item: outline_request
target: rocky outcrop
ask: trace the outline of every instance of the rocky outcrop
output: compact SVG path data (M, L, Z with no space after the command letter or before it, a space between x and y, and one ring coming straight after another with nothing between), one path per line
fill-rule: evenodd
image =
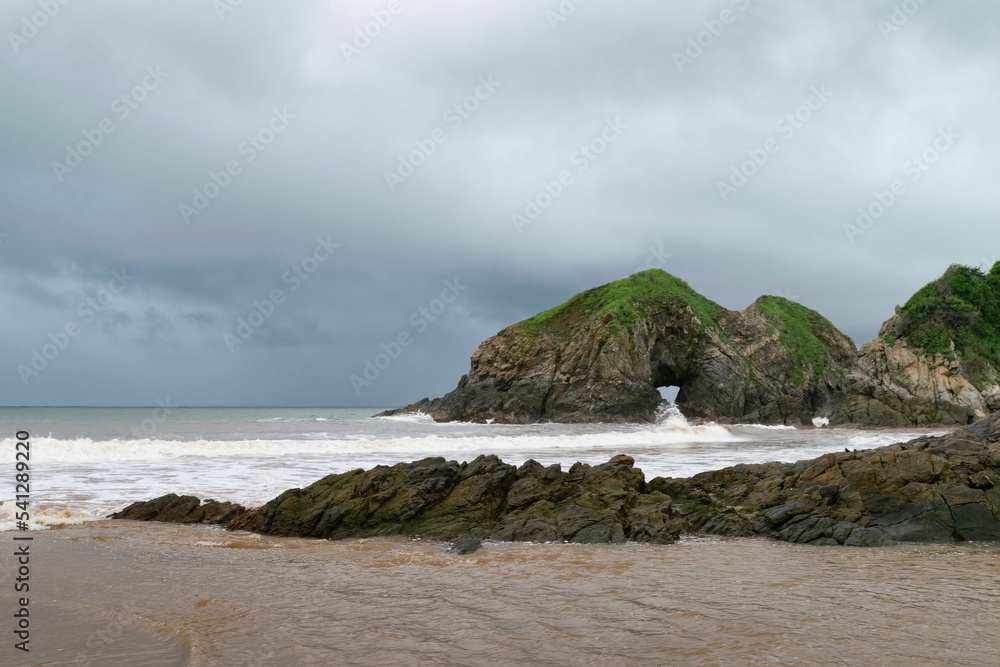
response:
M565 472L557 465L546 468L531 460L517 469L493 456L483 456L463 464L436 458L329 476L306 488L289 490L257 510L231 523L228 527L275 535L290 535L331 539L400 534L450 540L462 536L518 541L561 541L591 543L635 541L670 542L679 534L680 522L670 519L670 499L660 494L644 494L644 476L629 456L617 456L604 465L592 466L577 463Z
M781 297L762 297L744 311L729 311L701 296L682 281L660 270L651 270L582 293L561 306L509 327L483 343L472 356L470 372L462 378L455 390L440 399L427 399L385 415L421 411L440 421L495 421L499 423L653 421L661 401L658 386L679 386L677 404L688 417L772 423L804 423L829 410L832 398L838 394L857 353L852 342L817 313Z
M175 494L168 494L152 500L134 503L117 513L113 514L108 518L144 521L158 521L188 524L228 525L248 511L242 506L227 502L220 502L210 499L203 501L193 496L179 496Z
M898 426L935 424L956 425L969 424L1000 408L1000 386L992 369L979 388L974 384L962 362L962 354L951 346L949 354L931 354L913 345L905 338L897 338L892 334L901 327L898 313L884 323L877 338L860 348L857 361L848 374L843 393L835 402L831 418L833 423L852 423L881 426Z
M884 426L963 425L1000 409L1000 265L988 271L955 265L916 293L883 326L877 338L856 351L852 342L819 314L781 297L762 297L744 311L729 311L695 292L685 282L655 269L581 293L562 305L509 327L483 343L472 357L470 371L453 391L438 399L427 399L384 415L421 411L440 421L529 423L539 421L651 422L661 401L656 387L678 386L677 404L687 416L726 422L805 423L816 417L828 417L832 423Z
M327 476L307 488L289 490L256 510L222 513L223 506L200 515L196 498L169 496L133 505L113 518L221 523L227 527L274 535L336 539L384 535L409 535L440 539L482 539L595 543L640 542L671 543L684 533L768 537L790 542L820 545L875 546L904 542L1000 541L1000 412L941 437L925 437L906 443L860 452L833 453L803 462L740 465L683 479L657 478L647 481L629 456L618 456L599 466L577 463L564 472L559 465L545 467L532 460L517 468L489 455L464 464L437 458Z
M994 482L1000 480L1000 430L996 415L947 436L919 439L909 443L860 452L837 453L794 464L743 465L682 480L656 479L649 486L675 498L674 509L684 517L685 531L735 536L761 535L785 541L821 545L874 546L902 542L1000 541L1000 490Z

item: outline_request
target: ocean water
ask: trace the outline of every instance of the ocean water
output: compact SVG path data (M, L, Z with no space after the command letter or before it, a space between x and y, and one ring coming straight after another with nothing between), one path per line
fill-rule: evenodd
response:
M603 462L617 453L631 454L647 475L685 475L742 462L793 461L848 447L861 449L909 439L925 432L689 424L677 411L665 409L658 423L645 425L503 425L438 424L423 416L373 420L374 410L300 409L83 409L1 409L5 474L0 519L5 530L13 528L14 434L21 429L32 433L31 656L0 646L0 665L325 667L329 665L556 666L567 665L861 665L876 661L883 666L1000 664L1000 559L997 545L911 545L876 550L793 545L762 539L685 538L673 545L488 544L474 555L456 556L440 543L399 537L334 541L270 537L201 526L98 520L131 502L171 492L256 504L333 472L440 455L463 461L488 452L516 465L532 457L543 463ZM0 569L12 573L16 566L13 548L0 551Z
M616 454L630 454L649 479L655 476L684 476L740 463L799 460L846 448L864 449L907 440L929 432L756 426L691 425L677 410L666 405L657 424L553 424L519 425L437 423L423 415L373 419L379 409L271 408L0 408L0 431L4 485L0 489L0 530L15 529L15 433L21 429L31 434L31 529L73 525L97 520L132 503L171 492L256 506L291 488L305 486L328 474L436 456L462 461L492 453L515 465L532 458L544 464L603 463Z

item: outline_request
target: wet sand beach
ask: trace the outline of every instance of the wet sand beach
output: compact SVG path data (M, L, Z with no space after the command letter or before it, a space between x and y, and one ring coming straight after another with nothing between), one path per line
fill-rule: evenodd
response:
M3 646L0 663L6 665L370 665L900 665L1000 665L1000 550L994 545L905 546L877 549L802 546L752 539L695 539L668 546L632 545L492 544L467 557L446 553L443 543L386 538L334 542L265 537L205 527L106 521L34 533L31 593L32 633L30 655ZM9 572L14 558L4 549L3 568Z

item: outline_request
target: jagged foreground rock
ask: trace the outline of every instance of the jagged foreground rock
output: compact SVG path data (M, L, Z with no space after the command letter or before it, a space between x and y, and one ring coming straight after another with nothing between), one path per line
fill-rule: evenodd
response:
M835 453L804 462L740 465L683 479L656 478L647 482L631 457L619 456L597 467L577 463L567 470L530 461L518 468L487 455L463 464L438 458L331 475L303 489L291 489L254 511L216 503L206 510L188 497L169 496L132 505L111 518L213 523L271 535L315 537L332 539L384 535L409 535L448 540L464 536L502 540L613 543L626 541L670 543L683 534L703 533L732 536L765 536L790 542L824 545L879 546L896 542L1000 541L1000 454L1000 412L942 437L925 437L903 444L860 452Z
M744 311L729 311L695 292L688 284L657 268L581 293L563 305L509 327L483 343L472 356L471 369L454 391L439 399L423 401L385 414L422 411L441 421L524 423L539 421L652 422L661 401L657 386L679 386L677 403L685 415L719 420L801 424L829 411L832 398L840 391L857 354L853 342L817 313L782 297L762 297Z

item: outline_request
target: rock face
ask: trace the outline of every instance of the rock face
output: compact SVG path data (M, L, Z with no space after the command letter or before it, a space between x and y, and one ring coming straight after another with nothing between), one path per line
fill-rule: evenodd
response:
M117 513L113 514L108 518L144 521L159 521L189 524L193 523L204 524L227 525L246 512L246 508L227 502L221 503L210 499L202 503L198 498L191 496L178 496L173 493L148 501L134 503Z
M942 276L920 290L882 326L876 339L862 347L845 383L843 394L836 400L831 416L831 422L892 426L935 424L969 424L1000 408L1000 266L1000 262L987 273L969 267L953 266Z
M687 416L729 421L752 421L772 423L803 423L826 411L841 389L857 353L852 342L817 313L781 297L762 297L744 311L729 311L697 294L686 283L660 270L650 270L582 293L561 306L509 327L483 343L472 357L470 370L454 391L439 399L423 401L385 414L422 411L441 421L520 423L555 421L596 422L653 421L661 401L657 386L679 386L678 405Z
M568 471L530 461L517 468L488 455L463 464L438 458L329 476L303 489L291 489L254 511L216 503L217 509L200 513L196 498L171 496L132 505L112 518L216 523L266 534L334 539L383 535L410 535L441 539L459 538L596 543L636 542L671 543L681 534L760 535L790 542L820 545L877 546L900 542L1000 541L1000 412L948 434L861 452L836 453L803 462L741 465L684 479L656 478L647 482L630 457L620 455L597 467L576 463Z
M329 539L403 534L450 540L467 534L474 537L524 541L623 542L628 539L649 542L670 542L677 536L681 523L670 515L670 499L660 494L644 494L644 476L629 456L619 456L600 466L576 464L565 472L557 465L546 468L531 460L519 468L504 463L494 456L483 456L463 464L438 458L329 476L306 488L289 490L257 510L230 523L228 527L273 535L316 537Z
M882 426L896 426L938 424L955 425L968 424L1000 408L1000 387L994 381L980 390L965 376L960 359L954 356L950 359L941 354L929 356L900 339L888 344L881 337L863 346L859 351L857 364L848 374L843 397L837 400L832 417L833 423L853 423ZM883 324L882 333L893 326L895 317Z
M679 386L677 402L686 416L716 420L792 424L826 416L834 423L892 426L968 424L1000 408L1000 262L987 273L975 268L955 266L916 293L882 328L877 338L856 351L852 342L816 312L780 297L762 297L744 311L729 311L693 291L686 283L660 270L651 270L581 293L564 304L507 328L483 343L472 357L470 371L448 395L382 414L421 411L440 421L523 423L542 421L653 421L660 399L656 387Z
M821 545L876 546L898 542L1000 541L1000 489L993 482L1000 480L1000 429L997 414L947 436L922 438L909 443L860 452L830 454L794 464L743 465L682 480L655 479L649 485L675 497L674 509L684 517L685 531L727 535L762 535L786 541Z

